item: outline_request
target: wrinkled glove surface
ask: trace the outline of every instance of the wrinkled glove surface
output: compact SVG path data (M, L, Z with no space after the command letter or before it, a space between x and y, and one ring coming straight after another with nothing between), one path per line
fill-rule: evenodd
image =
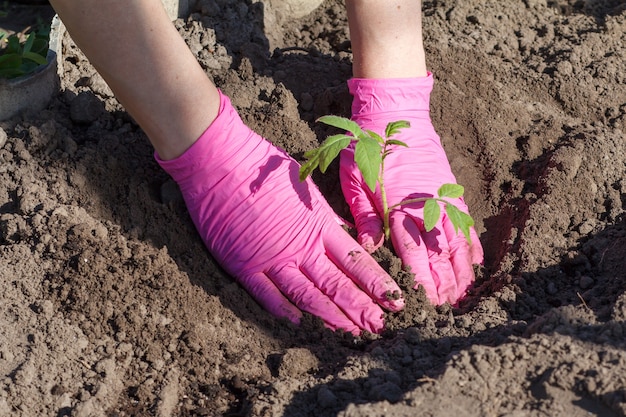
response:
M342 228L337 217L311 180L300 182L298 178L299 165L296 161L245 126L228 99L220 93L221 100L219 116L191 148L174 160L163 161L155 153L155 158L179 185L189 212L207 248L219 263L266 309L275 315L299 323L303 310L318 316L332 329L342 329L357 334L363 329L378 333L383 327L383 308L396 311L403 307L404 299L389 300L388 293L400 293L400 289L382 268Z
M385 160L384 182L389 206L410 198L436 196L440 186L445 183L456 183L439 137L432 126L429 111L430 94L433 84L433 76L429 72L428 77L400 79L352 79L347 82L353 96L352 119L364 129L371 130L383 136L388 122L403 120L410 122L411 127L403 130L393 138L407 143L408 148L394 146L393 151ZM471 246L461 232L456 233L442 206L442 217L433 230L426 233L423 221L423 203L414 203L398 207L390 213L390 224L392 244L402 261L415 275L415 288L422 284L431 302L437 305L447 302L454 304L465 295L468 288L474 280L473 264L480 264L483 260L483 250L474 228L470 230ZM367 251L372 252L383 244L382 206L379 187L374 194L364 182L354 160L354 143L340 154L340 177L343 193L355 219L359 242ZM451 200L455 206L468 214L467 207L462 199Z

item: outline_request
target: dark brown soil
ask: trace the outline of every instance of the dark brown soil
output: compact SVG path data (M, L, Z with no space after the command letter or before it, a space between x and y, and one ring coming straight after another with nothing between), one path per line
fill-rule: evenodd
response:
M273 318L214 263L197 235L175 185L157 165L147 139L71 41L65 37L62 89L45 111L2 121L0 136L0 376L0 416L562 416L626 416L626 71L626 5L618 0L532 0L516 1L424 0L424 31L429 67L436 77L431 113L459 182L463 184L487 258L475 287L459 308L430 306L421 292L409 290L407 310L390 316L385 334L358 338L326 330L310 316L300 329ZM343 1L327 0L315 12L282 28L263 28L263 4L257 1L200 0L189 18L175 23L211 78L229 96L247 124L299 159L328 132L312 121L327 113L349 116L350 99L345 82L351 76L351 53ZM338 185L336 165L328 175L314 177L339 215L349 216ZM407 275L391 252L384 249L375 255L406 287Z
M30 4L24 1L18 2L13 1L4 1L0 8L0 28L2 32L6 33L6 36L16 33L25 33L37 29L40 24L44 25L50 22L54 15L54 11L46 2L34 1Z

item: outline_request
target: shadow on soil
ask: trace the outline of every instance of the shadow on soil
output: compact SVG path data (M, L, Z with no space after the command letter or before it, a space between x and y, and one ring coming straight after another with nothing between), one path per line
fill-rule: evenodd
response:
M401 402L406 393L441 376L446 370L446 365L454 355L477 345L493 347L504 345L514 337L529 338L537 334L560 334L600 347L610 346L622 349L626 347L626 292L626 278L623 273L626 242L626 224L622 223L608 228L591 237L575 249L580 256L564 258L559 264L531 273L521 274L504 284L487 280L463 309L469 311L487 297L495 298L509 317L506 322L468 336L423 337L424 329L416 326L385 335L384 339L368 343L363 352L381 362L380 368L369 370L368 377L347 380L340 377L339 371L334 373L329 381L297 394L284 415L302 415L308 413L327 416L335 416L352 404L376 403L385 400L391 403ZM624 395L621 391L603 395L604 400L583 398L575 403L579 408L596 412L601 408L608 411L602 403L608 398ZM515 290L515 300L507 301L499 297L499 291L504 285ZM387 351L391 355L400 349L407 349L407 359L385 361ZM307 404L319 407L324 398L330 399L323 413L307 408ZM456 326L464 314L458 314L448 325Z
M502 278L485 276L463 310L452 316L442 312L429 320L439 327L452 327L451 336L434 336L426 334L415 325L373 341L355 341L351 336L329 332L313 319L299 329L277 322L254 303L242 288L233 289L230 278L223 272L207 278L190 265L187 245L171 251L171 255L181 269L188 273L192 282L201 287L209 294L218 296L224 304L242 319L252 323L284 343L285 347L306 347L323 363L318 375L328 377L332 380L295 394L291 405L286 408L285 415L300 415L306 404L314 408L323 400L326 407L321 415L334 416L352 403L399 402L408 391L444 373L446 364L452 355L475 345L496 346L504 344L512 336L529 337L537 333L561 333L587 342L622 347L626 343L616 335L626 334L623 292L626 282L623 272L626 247L626 227L620 223L590 237L573 250L574 256L563 258L558 264L538 271ZM349 73L343 64L319 52L276 51L270 59L277 83L281 82L299 98L310 87L296 76L285 79L278 70L304 73L312 68L324 68L314 80L317 90L313 92L313 107L308 110L301 109L303 120L311 121L324 113L347 114L350 102L345 87L330 81L320 82L322 75L328 80L347 79ZM196 256L208 256L180 200L171 202L170 209L163 207L158 188L168 179L152 161L149 173L157 173L151 180L154 202L146 207L148 218L169 219L175 225L183 227L186 238L192 240ZM464 336L454 329L459 318L487 297L494 297L508 316L508 320L479 332ZM381 368L370 370L367 377L348 379L339 376L352 355L370 355L382 361ZM111 176L122 177L134 173L137 162L132 155L120 153ZM147 159L151 157L149 146L132 144L124 148L143 160L140 164L148 164ZM249 402L245 393L238 392L238 403L232 409L230 415L245 415ZM136 222L146 221L137 217L120 215L115 219L125 231L132 231ZM385 352L396 352L405 346L410 349L406 360L384 362ZM488 271L497 271L503 253L487 253ZM270 64L255 52L249 55L256 71L262 71ZM107 201L112 213L125 213L128 202L124 200ZM510 226L515 213L502 213L502 218L492 221ZM506 287L516 293L513 299L500 299L497 292ZM158 247L167 244L167 236L147 236ZM603 10L607 10L606 2L600 2ZM620 2L614 2L616 10L622 6ZM99 185L98 178L92 178L93 184ZM602 19L609 13L597 15Z

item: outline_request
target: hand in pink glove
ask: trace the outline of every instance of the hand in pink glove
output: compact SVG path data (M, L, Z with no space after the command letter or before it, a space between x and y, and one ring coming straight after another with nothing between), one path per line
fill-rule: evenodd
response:
M429 112L429 99L433 84L432 73L426 77L401 79L351 79L348 83L350 91L353 95L352 119L362 127L383 135L387 124L392 121L407 120L412 125L393 138L407 143L408 148L398 147L385 159L384 181L389 206L410 198L436 196L438 188L445 183L457 183L439 139L431 123ZM437 305L447 302L454 304L464 296L474 277L472 264L483 263L483 250L474 229L470 231L472 245L468 243L461 232L455 233L453 225L445 214L433 230L425 232L423 221L423 202L397 207L390 215L390 224L392 244L405 265L409 265L415 276L416 286L423 285L431 302ZM372 252L383 244L382 207L378 188L374 196L364 181L354 161L354 145L341 152L340 175L343 193L355 219L359 242L367 251ZM461 198L452 203L467 214L469 210Z
M403 307L404 299L390 300L387 295L401 290L384 271L341 227L337 217L311 180L300 182L298 178L299 165L283 151L276 148L244 125L228 99L220 93L221 101L218 117L192 147L177 159L164 161L155 155L158 162L179 185L194 223L208 249L222 266L265 308L275 315L299 323L303 310L320 317L332 329L342 329L357 334L363 329L378 333L383 327L383 312L380 305L395 312Z

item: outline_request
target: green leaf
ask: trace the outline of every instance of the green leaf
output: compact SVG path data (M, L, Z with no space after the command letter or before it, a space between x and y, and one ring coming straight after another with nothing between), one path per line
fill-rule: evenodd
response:
M315 148L307 151L302 155L307 159L311 159L314 158L317 153L319 152L319 148Z
M30 74L34 72L39 66L39 64L29 60L23 60L21 67L20 65L20 70L25 74Z
M0 68L0 78L8 78L6 79L15 78L24 75L24 73L22 69L18 68Z
M40 65L47 65L48 39L49 36L47 32L42 31L40 32L31 32L27 37L25 41L21 43L19 35L14 34L7 36L3 31L0 37L3 48L0 48L0 78L12 78L35 72Z
M464 192L464 186L457 184L448 183L443 185L439 188L438 193L439 198L459 198L463 196Z
M366 130L366 133L372 138L378 142L381 146L384 145L384 140L380 135L375 132L370 130Z
M405 143L401 141L392 139L388 139L385 143L387 145L396 145L406 147L408 147L409 146Z
M427 232L430 232L434 228L438 221L440 216L440 207L438 203L435 199L428 199L425 201L423 214L424 222L424 226Z
M461 211L455 206L451 204L446 204L445 207L446 212L448 216L454 227L455 233L458 233L458 230L460 226L461 221L461 217L460 215Z
M472 217L458 209L457 207L452 204L447 203L445 208L448 216L454 227L456 234L460 228L467 241L471 243L470 231L470 227L474 226L474 221Z
M311 156L311 158L302 165L299 170L299 179L301 182L306 180L306 178L316 169L319 164L319 158L317 153ZM316 152L319 149L315 149Z
M380 173L380 167L382 162L381 147L379 143L374 139L367 137L365 137L357 141L355 148L355 160L364 180L372 192L374 192L376 188L376 184Z
M48 40L43 38L37 37L34 41L32 46L31 51L32 52L36 53L44 57L46 56L49 48L49 44Z
M48 63L47 62L46 58L42 57L40 54L32 52L24 52L23 54L23 58L28 59L38 64L39 65L45 65Z
M16 35L12 35L8 37L7 42L7 46L5 52L10 53L20 53L21 51L21 47L20 42L17 36Z
M21 64L21 60L22 62L20 55L16 54L2 54L4 55L0 55L0 67L4 68L9 67L19 67Z
M408 121L400 120L401 121L397 121L391 122L386 126L385 135L388 139L396 134L402 129L410 127L410 123Z
M351 120L344 117L329 115L323 116L317 119L317 121L331 126L336 127L349 132L353 134L354 136L359 138L364 135L364 133L360 126L355 122Z
M40 25L39 29L36 33L38 38L46 39L47 40L50 36L51 26L48 24L45 25Z
M308 160L301 167L299 171L299 177L300 181L304 181L318 166L322 173L325 173L330 163L334 160L341 150L348 146L353 138L343 134L329 136L320 147L312 150L307 151L304 155Z
M14 54L10 54L0 55L0 78L15 78L25 74L21 67L23 62L21 56L18 54Z
M23 52L26 53L30 52L33 44L35 40L36 35L35 33L31 33L24 44L23 48Z
M319 167L321 172L324 173L332 161L336 158L340 151L347 147L351 143L352 137L342 134L329 136L320 147L319 150Z

